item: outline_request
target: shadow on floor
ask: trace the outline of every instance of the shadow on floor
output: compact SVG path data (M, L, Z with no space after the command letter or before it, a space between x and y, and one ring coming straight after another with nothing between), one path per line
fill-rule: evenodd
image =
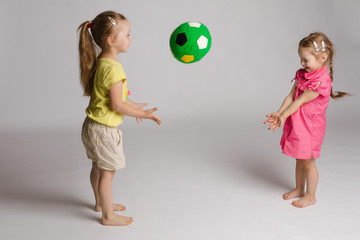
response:
M283 188L284 191L292 189L291 182L292 184L292 180L289 176L289 171L293 171L293 169L287 169L287 165L285 167L283 161L272 158L272 159L265 155L260 152L255 152L249 153L244 152L235 154L231 157L232 161L228 165L239 174L243 174L247 175L256 182L258 182L263 185L271 185L272 187Z
M82 159L78 157L79 153L80 139L77 131L67 130L45 131L28 130L26 131L2 131L0 135L0 151L1 155L0 164L0 201L3 206L12 206L11 209L15 206L20 206L14 209L31 209L31 211L39 211L54 214L63 214L76 215L83 218L90 219L95 219L91 214L93 210L94 206L88 202L81 199L81 196L76 193L76 189L81 188L81 183L75 182L76 178L83 167ZM83 182L88 182L87 175Z

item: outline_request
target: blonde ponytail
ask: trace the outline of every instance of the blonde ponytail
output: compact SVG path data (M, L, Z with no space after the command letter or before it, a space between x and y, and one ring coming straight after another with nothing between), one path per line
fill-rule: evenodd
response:
M94 43L91 35L89 31L88 26L91 22L87 21L83 23L78 27L79 37L79 51L80 73L80 81L84 91L84 96L91 96L93 86L93 82L95 70L97 54L96 47Z
M97 56L99 51L107 51L108 45L106 40L110 35L115 34L114 25L112 21L114 21L117 23L121 21L127 20L123 14L117 13L113 11L105 11L96 16L92 21L86 21L79 26L77 31L79 32L79 47L80 77L80 81L84 91L84 96L91 96L94 82L94 77L96 69L96 64ZM111 21L108 19L113 19Z

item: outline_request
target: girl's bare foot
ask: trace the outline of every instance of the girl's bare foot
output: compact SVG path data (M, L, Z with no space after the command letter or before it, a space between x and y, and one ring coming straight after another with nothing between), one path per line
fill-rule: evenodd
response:
M102 219L102 223L103 225L114 226L126 226L132 223L134 218L125 216L118 215L114 213L114 214L111 215L111 217L105 218L104 215Z
M286 200L298 197L302 197L304 196L304 192L303 190L299 190L295 188L296 189L294 189L291 191L283 194L283 199Z
M126 209L126 207L120 204L113 204L113 210L116 211L125 211ZM97 204L95 207L95 211L97 212L101 212L102 211L101 206Z
M292 202L293 206L300 208L302 208L312 205L316 203L316 201L315 197L313 197L309 195L306 194L304 197L296 201L294 201Z

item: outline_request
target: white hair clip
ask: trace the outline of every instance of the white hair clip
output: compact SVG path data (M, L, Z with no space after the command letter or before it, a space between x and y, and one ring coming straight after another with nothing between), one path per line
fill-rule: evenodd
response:
M316 42L314 40L313 42L315 49L315 51L318 52L319 50L319 48Z
M326 50L325 44L323 40L321 43L322 47L323 48L321 48L323 52Z
M116 24L115 20L113 18L109 17L108 18L112 24L113 25L115 26Z

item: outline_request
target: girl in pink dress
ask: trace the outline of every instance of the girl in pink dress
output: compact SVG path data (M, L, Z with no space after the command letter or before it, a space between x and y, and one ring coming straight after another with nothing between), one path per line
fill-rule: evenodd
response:
M267 119L264 123L269 125L269 129L276 130L283 125L283 133L280 144L284 154L296 158L296 188L282 195L285 200L300 197L300 199L291 203L296 207L302 208L316 203L315 193L318 182L318 172L314 162L320 155L321 145L325 134L326 124L326 119L325 114L330 98L337 98L342 97L348 93L337 91L335 95L332 90L333 72L333 56L334 54L333 45L327 36L320 32L315 32L306 37L299 42L298 52L303 68L298 70L294 79L294 84L290 92L277 112L266 115ZM327 63L329 67L330 75L328 71ZM306 193L305 190L305 182L306 184Z

